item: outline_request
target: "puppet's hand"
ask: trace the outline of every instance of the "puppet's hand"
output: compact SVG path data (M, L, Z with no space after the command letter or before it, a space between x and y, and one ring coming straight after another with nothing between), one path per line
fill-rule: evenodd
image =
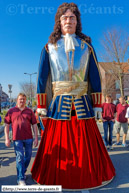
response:
M44 108L38 108L37 111L38 115L41 116L46 116L47 114L47 110Z

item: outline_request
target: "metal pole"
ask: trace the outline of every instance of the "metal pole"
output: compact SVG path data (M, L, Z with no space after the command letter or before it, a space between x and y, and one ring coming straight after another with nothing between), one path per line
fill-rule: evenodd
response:
M10 108L11 106L11 95L12 91L11 88L12 90L12 85L10 84L8 85L10 96Z
M10 108L11 106L11 89L10 91Z
M32 106L32 89L31 76L33 74L30 74L30 96L31 108Z

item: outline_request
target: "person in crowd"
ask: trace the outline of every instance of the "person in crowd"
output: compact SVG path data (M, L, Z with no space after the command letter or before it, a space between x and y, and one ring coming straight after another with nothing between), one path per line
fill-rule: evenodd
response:
M36 117L38 130L40 135L41 135L41 130L40 119L39 121L40 118L36 110L35 115Z
M5 117L5 145L8 147L10 147L9 131L10 124L12 124L12 128L13 138L14 148L16 156L17 179L18 186L19 185L26 185L25 180L26 176L25 175L26 172L31 159L32 151L32 144L34 143L35 148L38 144L37 127L37 123L36 118L33 112L30 108L26 107L26 95L23 93L19 93L19 94L17 98L17 105L14 107L8 110L8 111ZM35 137L33 142L33 138L31 129L31 125L32 125Z
M126 112L125 118L127 118L127 121L129 125L129 105Z
M112 144L113 128L115 120L116 107L112 102L112 100L111 95L106 95L106 102L102 104L102 118L103 122L104 134L104 142L107 148L111 149L111 150L113 149ZM108 134L109 132L109 136Z
M32 101L28 100L27 107L30 108L32 107L31 102Z
M2 121L2 119L0 115L0 124Z
M126 140L126 139L128 128L127 118L125 117L127 109L129 105L126 102L124 97L122 95L119 99L120 103L116 106L116 114L117 112L115 124L116 134L116 142L112 145L121 145L120 138L120 131L122 127L123 130L123 134L124 132L123 136L122 145L123 147L127 147Z
M117 98L116 102L116 106L120 103L119 98Z
M126 103L129 104L129 96L127 96L127 98Z
M101 88L101 82L98 64L94 49L91 43L91 39L82 33L81 30L82 30L79 10L76 4L72 3L63 3L58 9L55 18L55 22L54 31L50 36L48 44L45 45L41 54L38 76L37 87L37 112L48 117L43 136L42 136L39 148L31 170L33 179L37 181L37 183L48 185L62 185L62 189L68 189L73 190L77 189L94 188L105 184L111 181L115 175L115 170L104 144L95 120L93 108L101 108L101 101L102 97ZM47 102L50 97L53 96L47 112ZM88 98L92 96L93 106ZM49 91L53 91L51 95Z

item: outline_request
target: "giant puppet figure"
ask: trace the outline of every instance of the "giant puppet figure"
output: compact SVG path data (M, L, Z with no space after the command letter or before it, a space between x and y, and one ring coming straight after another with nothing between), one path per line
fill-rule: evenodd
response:
M93 108L97 108L101 107L101 83L99 70L96 56L89 37L88 37L81 32L81 28L80 13L76 4L72 3L63 3L58 9L55 18L55 24L54 31L50 36L49 42L45 46L42 51L40 61L37 88L38 112L48 117L43 136L34 162L32 168L32 176L39 184L52 185L62 185L62 189L83 189L94 188L105 184L111 181L115 175L115 171L102 139L95 121ZM51 96L50 91L52 87L52 99L47 111L46 112L47 104L46 99Z

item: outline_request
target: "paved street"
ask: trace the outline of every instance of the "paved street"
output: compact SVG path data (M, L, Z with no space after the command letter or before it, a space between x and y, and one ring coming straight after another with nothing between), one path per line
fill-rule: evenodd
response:
M123 193L129 193L129 147L125 148L121 146L117 146L112 150L108 151L113 163L116 170L116 176L111 183L103 187L96 189L92 190L76 191L76 193ZM6 148L4 144L4 132L0 133L0 186L3 185L16 185L16 175L15 156L13 146L13 144L12 143L10 148ZM27 185L36 185L36 184L31 177L31 175L30 170L36 154L37 150L37 148L34 148L33 151L32 159L27 172L27 182L26 180ZM98 123L99 129L103 137L103 134L102 123ZM129 134L128 132L127 143L129 143ZM115 131L114 134L113 141L115 141ZM63 191L64 193L68 193L68 191ZM40 141L40 136L39 139Z

